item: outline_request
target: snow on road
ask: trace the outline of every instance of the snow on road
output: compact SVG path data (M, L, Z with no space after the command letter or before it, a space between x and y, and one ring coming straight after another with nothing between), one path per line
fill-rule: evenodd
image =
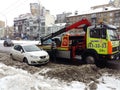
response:
M0 63L0 90L85 90L86 87L87 89L87 85L81 82L73 81L72 83L68 83L60 81L59 81L56 79L45 78L44 76L39 75L39 72L34 74L31 74L26 71L25 71L21 69L17 69L13 67L7 66L3 64ZM106 75L102 77L98 80L100 81L97 86L97 90L120 90L120 78L115 78L117 77L111 76ZM45 72L50 70L48 69L42 69L43 73L47 73Z
M16 67L7 66L3 64L0 63L0 90L85 90L86 87L86 90L92 90L88 88L90 84L86 84L81 82L75 81L74 81L70 83L65 82L57 80L57 79L46 78L46 77L40 75L38 74L42 72L45 73L51 69L43 69L37 73L33 74L31 74L24 70L15 68ZM97 83L97 90L120 90L120 76L117 77L113 76L106 74L108 75L104 75L104 76L98 79L99 83ZM33 43L35 44L39 42L37 41L12 41L15 43ZM3 41L0 41L0 43L3 43ZM93 83L92 81L89 83Z

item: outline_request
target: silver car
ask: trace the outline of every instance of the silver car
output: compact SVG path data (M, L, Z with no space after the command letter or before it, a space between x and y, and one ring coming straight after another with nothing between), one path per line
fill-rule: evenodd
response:
M11 58L17 60L25 62L29 65L32 65L45 64L49 62L49 56L47 52L40 48L35 45L25 44L18 44L20 45L15 45L11 50L10 54Z
M3 45L4 47L13 46L14 44L11 39L8 38L4 40Z

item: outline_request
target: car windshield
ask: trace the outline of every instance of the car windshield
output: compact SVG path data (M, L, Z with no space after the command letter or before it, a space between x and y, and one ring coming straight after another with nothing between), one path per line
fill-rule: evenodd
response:
M109 33L110 40L118 40L118 35L116 31L114 30L108 30L108 35Z
M26 45L28 46L23 46L23 47L26 52L39 51L43 49L41 49L35 45Z

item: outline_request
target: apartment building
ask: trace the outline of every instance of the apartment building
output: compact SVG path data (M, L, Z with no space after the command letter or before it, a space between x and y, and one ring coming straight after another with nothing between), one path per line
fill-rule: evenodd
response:
M14 37L17 38L15 37L26 38L24 37L29 38L26 36L29 36L31 30L32 32L33 28L29 25L31 25L32 22L33 24L33 19L34 19L32 15L33 14L28 13L26 14L22 14L15 18L14 19Z
M82 12L81 14L75 15L74 15L67 17L67 22L70 22L67 24L71 24L80 20L84 17L85 17L93 24L95 24L99 22L100 19L101 21L101 18L104 22L115 25L117 28L118 26L119 32L120 30L119 26L120 28L120 8L116 8L112 7L113 8L109 7L105 7L107 8L102 8L86 11L88 12Z
M4 21L0 21L0 39L2 39L5 35L5 22Z
M39 39L39 37L46 35L47 30L47 26L51 24L52 22L54 25L55 20L54 16L50 14L50 11L45 9L44 7L40 6L38 5L40 4L34 3L32 4L30 4L31 12L32 13L28 13L17 16L19 17L14 18L14 35L15 37L19 37L23 39Z
M55 24L52 24L48 26L47 31L47 35L51 33L52 33L56 32L65 27L66 23L59 23Z
M38 32L39 36L45 36L47 33L47 28L50 24L54 24L55 22L55 17L52 15L51 15L49 10L46 10L44 6L43 6L39 3L31 3L30 6L32 15L38 17L38 23L39 23L38 27L39 31L38 29L39 34Z
M92 24L96 24L97 23L101 20L102 20L107 23L114 25L119 28L118 29L120 32L120 0L111 0L113 1L109 0L111 1L107 4L94 6L92 7L91 8L89 11L81 12L76 14L76 13L73 15L67 17L67 24L71 24L80 20L84 17L86 17Z
M66 17L67 17L73 13L70 12L66 13L66 12L61 13L63 14L58 14L56 15L56 19L55 23L66 23Z

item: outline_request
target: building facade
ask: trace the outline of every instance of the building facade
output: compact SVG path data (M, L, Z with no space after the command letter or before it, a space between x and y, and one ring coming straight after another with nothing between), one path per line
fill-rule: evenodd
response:
M47 26L51 24L49 23L54 23L55 21L55 19L52 14L51 16L49 10L47 10L43 7L37 3L32 3L30 4L31 12L32 13L29 13L20 15L18 16L20 17L14 18L14 35L15 37L19 37L23 39L33 39L31 40L35 39L34 40L38 39L42 36L46 35L47 30Z
M92 23L90 24L94 24L93 25L97 23L101 20L103 20L103 21L116 26L116 28L117 26L120 32L120 27L119 29L120 25L120 8L110 8L106 7L108 8L102 8L98 10L90 10L89 12L85 12L81 14L77 15L75 15L67 17L67 20L68 24L71 24L76 22L80 20L84 17L85 17Z
M56 19L55 23L66 23L67 17L73 13L69 12L67 13L63 12L62 14L58 14L56 15Z
M0 39L4 38L5 36L5 22L4 21L0 21Z
M59 23L57 24L52 24L48 26L47 31L47 35L52 33L56 32L65 27L66 23Z
M38 17L38 21L37 19L38 23L38 30L39 28L38 33L39 31L38 36L40 36L41 37L46 35L47 33L47 29L48 25L52 24L50 23L54 24L55 22L55 17L54 16L50 14L50 11L45 9L46 8L41 5L42 4L36 3L31 3L30 6L31 7L31 11L32 15Z
M25 14L19 15L19 17L14 18L14 38L19 37L24 39L25 38L29 38L27 36L29 35L29 31L32 31L32 29L30 25L31 25L32 22L33 24L33 19L32 21L33 18L31 14L29 13Z

